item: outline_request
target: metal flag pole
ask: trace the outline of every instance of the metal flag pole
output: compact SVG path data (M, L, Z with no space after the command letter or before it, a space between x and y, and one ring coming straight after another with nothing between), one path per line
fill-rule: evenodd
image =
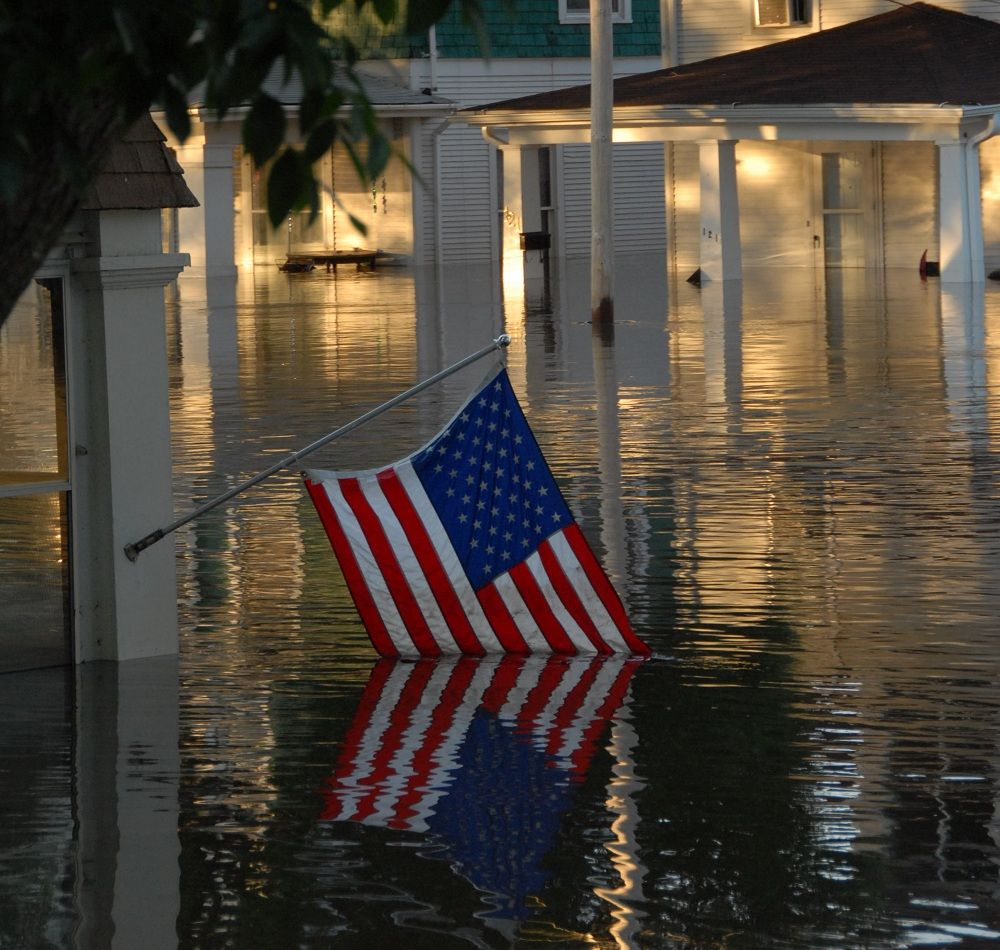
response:
M491 344L453 364L321 438L302 449L287 456L251 478L233 487L184 516L136 541L125 546L124 552L129 560L134 562L142 551L189 522L264 480L284 468L288 467L332 441L358 428L380 414L390 409L468 365L499 349L509 346L511 339L508 334L501 334Z

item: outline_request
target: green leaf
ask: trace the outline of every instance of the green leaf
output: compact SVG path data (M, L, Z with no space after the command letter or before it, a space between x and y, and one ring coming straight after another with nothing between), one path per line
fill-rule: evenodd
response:
M327 100L324 91L318 88L310 88L304 94L299 105L299 126L301 132L306 133L319 121L326 111L325 107Z
M321 211L321 205L320 194L315 177L310 173L307 180L304 184L304 189L305 197L303 203L307 204L309 208L309 221L310 225L316 221Z
M181 142L185 142L191 132L191 124L186 96L171 82L167 82L164 86L161 95L162 103L169 128L175 137Z
M452 0L410 0L407 7L406 30L409 33L423 32L440 20L451 6Z
M382 23L387 25L394 21L398 15L398 4L397 0L373 0L373 5L377 16Z
M278 227L291 211L300 204L307 179L311 180L312 176L309 167L295 150L287 147L275 162L268 175L267 188L268 217L273 227Z
M390 145L388 140L383 134L379 133L370 138L367 160L367 169L370 177L374 178L380 174L387 165L390 155Z
M309 135L304 150L304 157L307 162L312 163L320 159L325 153L331 149L338 136L338 123L332 119L327 119L312 130Z
M354 228L363 235L367 235L368 231L367 224L357 217L352 213L348 213L349 220Z
M259 166L265 164L277 151L283 142L285 137L286 121L284 110L279 101L261 92L255 98L243 125L243 142L254 161Z

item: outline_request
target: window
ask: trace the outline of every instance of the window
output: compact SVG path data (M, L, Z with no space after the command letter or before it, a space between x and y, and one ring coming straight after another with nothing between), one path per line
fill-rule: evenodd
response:
M754 0L754 22L756 27L769 28L802 25L809 23L809 0Z
M561 23L590 23L590 0L559 0L559 19ZM612 22L619 23L631 23L631 0L611 0Z

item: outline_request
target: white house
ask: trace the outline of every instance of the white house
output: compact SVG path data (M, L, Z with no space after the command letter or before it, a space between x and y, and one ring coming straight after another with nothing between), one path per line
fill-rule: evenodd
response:
M614 91L614 141L623 147L616 156L660 142L666 147L663 185L668 212L667 233L670 259L680 273L696 268L708 279L738 278L746 266L911 267L916 271L925 253L945 281L980 281L1000 260L1000 228L995 224L1000 150L994 137L1000 128L1000 73L996 65L1000 23L922 3L898 6L874 17L816 31L817 19L799 24L799 35L787 40L616 80ZM589 86L582 85L464 110L459 116L510 155L520 154L521 179L508 176L504 205L531 225L537 223L538 182L525 177L535 164L524 155L589 141ZM686 27L676 41L685 49Z

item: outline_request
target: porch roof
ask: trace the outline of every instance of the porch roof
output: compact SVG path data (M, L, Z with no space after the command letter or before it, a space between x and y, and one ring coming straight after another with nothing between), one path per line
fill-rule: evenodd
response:
M620 78L614 84L615 140L683 138L687 137L816 138L843 132L839 127L860 121L873 124L854 138L954 138L959 124L978 119L978 124L961 132L975 134L1000 107L1000 69L996 68L1000 34L999 23L918 2L869 18L786 41L688 64ZM590 86L586 84L464 109L456 115L461 121L485 127L506 127L516 139L515 126L535 129L534 141L575 141L578 135L545 136L544 128L589 128ZM772 119L786 124L762 131L760 127ZM696 128L692 137L676 130L681 126ZM646 135L626 132L629 127L647 129ZM652 135L648 129L667 126L667 131Z

